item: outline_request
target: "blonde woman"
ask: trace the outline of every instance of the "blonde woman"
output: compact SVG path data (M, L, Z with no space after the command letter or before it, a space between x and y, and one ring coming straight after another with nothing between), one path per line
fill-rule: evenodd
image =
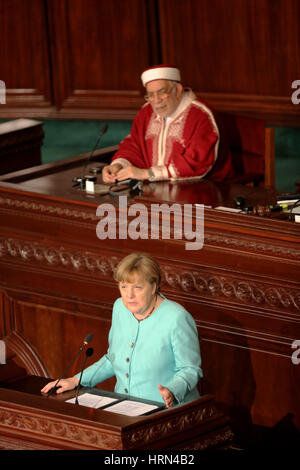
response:
M164 402L167 407L193 400L199 397L197 384L202 375L200 349L196 326L193 318L181 305L166 298L160 293L160 287L161 275L159 266L155 259L146 254L133 254L126 256L115 269L114 278L118 284L121 296L114 303L111 328L109 334L109 347L107 353L99 360L84 370L81 385L92 387L105 380L114 376L116 380L115 392L150 400ZM78 385L80 373L71 378L61 380L57 393L61 393L74 388ZM41 391L45 394L55 385L55 381L49 383Z

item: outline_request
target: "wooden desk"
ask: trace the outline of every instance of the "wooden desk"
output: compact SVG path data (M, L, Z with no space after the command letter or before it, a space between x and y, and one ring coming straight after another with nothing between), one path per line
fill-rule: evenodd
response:
M30 119L15 119L0 124L0 174L3 174L35 166L41 164L41 149L44 137L43 122Z
M34 449L97 450L102 449L119 450L182 449L206 450L228 444L232 436L227 419L217 410L212 396L207 395L191 403L168 410L164 410L147 416L131 417L106 411L73 405L64 401L74 396L74 392L68 392L62 395L55 395L48 398L41 396L40 390L46 380L39 377L28 377L15 387L23 391L0 389L0 449Z
M129 203L143 203L149 210L153 203L203 203L213 207L205 209L204 246L200 251L186 251L185 240L167 239L152 240L148 239L99 240L96 235L98 205L107 202L118 208L118 198L107 196L87 196L71 186L72 177L80 175L84 156L76 158L3 177L0 186L0 332L6 343L9 362L15 366L17 376L24 374L57 377L70 360L86 334L93 331L95 338L93 342L95 358L106 352L113 302L120 295L112 277L112 269L124 255L134 251L145 251L154 255L160 264L163 276L162 291L167 297L183 304L195 319L199 333L203 363L204 378L201 384L203 394L213 394L222 410L230 416L234 433L246 447L261 432L276 428L288 419L291 427L298 432L300 428L300 407L299 403L300 367L292 363L292 343L300 337L300 248L300 226L278 216L269 218L218 211L214 207L218 205L233 206L233 198L238 195L244 196L248 205L258 202L275 203L276 193L262 188L216 185L208 181L193 183L158 183L144 186L144 194L128 199ZM112 390L114 383L110 380L100 387ZM80 366L78 362L70 372L75 374ZM98 151L99 159L107 151Z

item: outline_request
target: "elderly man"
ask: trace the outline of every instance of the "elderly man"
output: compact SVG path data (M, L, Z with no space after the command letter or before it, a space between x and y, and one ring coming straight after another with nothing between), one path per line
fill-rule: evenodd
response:
M103 169L103 181L107 183L114 183L116 179L120 181L130 178L153 181L188 178L202 178L206 176L215 181L221 181L233 176L232 164L230 155L220 137L220 133L216 120L216 114L208 105L196 98L191 89L185 89L181 82L180 72L178 68L166 65L159 65L145 70L141 75L142 83L146 87L145 104L134 119L131 134L122 141L110 164Z

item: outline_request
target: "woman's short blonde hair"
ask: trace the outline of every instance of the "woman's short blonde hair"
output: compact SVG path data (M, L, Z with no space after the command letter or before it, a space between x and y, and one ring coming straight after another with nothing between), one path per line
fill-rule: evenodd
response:
M147 254L139 253L132 253L121 260L117 266L114 271L114 279L118 282L134 282L137 276L142 278L151 283L151 284L156 283L156 291L159 291L161 279L161 273L160 268L158 264L154 258Z

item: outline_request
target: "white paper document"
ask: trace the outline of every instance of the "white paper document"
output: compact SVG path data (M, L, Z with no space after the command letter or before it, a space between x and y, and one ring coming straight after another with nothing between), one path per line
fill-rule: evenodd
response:
M99 408L105 406L118 400L119 399L109 397L101 396L93 394L88 393L84 393L78 397L78 401L79 405L85 406L93 408ZM73 399L66 400L66 402L75 404L75 398L71 398Z
M156 405L152 405L140 402L133 401L129 400L125 400L121 402L120 402L108 407L109 408L105 408L105 412L106 411L122 414L129 416L139 416L158 408L158 406Z
M279 200L277 200L277 204L289 204L291 205L299 200L300 199L295 198L295 199Z
M219 206L215 207L215 209L225 211L239 213L243 211L241 209L233 208L222 206Z

